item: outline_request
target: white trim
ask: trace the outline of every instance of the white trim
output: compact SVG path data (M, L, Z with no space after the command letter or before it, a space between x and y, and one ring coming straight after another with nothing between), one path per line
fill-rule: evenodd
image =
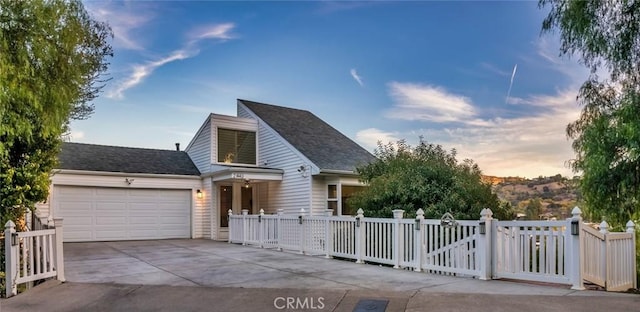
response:
M176 179L188 179L199 180L202 178L200 176L188 175L162 174L138 173L113 172L99 171L73 170L74 169L53 169L53 177L57 174L82 175L105 176L133 177L163 178Z

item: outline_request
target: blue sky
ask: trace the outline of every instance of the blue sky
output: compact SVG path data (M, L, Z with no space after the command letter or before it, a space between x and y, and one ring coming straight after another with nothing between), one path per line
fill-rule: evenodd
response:
M553 35L540 36L540 25L547 11L538 9L537 2L337 2L320 1L298 2L213 2L105 2L86 2L87 8L95 18L108 22L114 31L114 55L109 71L109 81L100 97L94 101L96 111L89 120L72 122L71 141L110 145L172 149L176 141L185 147L210 112L235 116L237 98L309 110L372 152L378 140L385 142L403 139L415 144L421 135L425 140L458 150L459 158L471 158L477 162L485 174L505 176L572 175L565 163L574 156L564 131L566 124L578 118L579 108L575 100L577 89L588 73L573 60L558 57L558 38Z

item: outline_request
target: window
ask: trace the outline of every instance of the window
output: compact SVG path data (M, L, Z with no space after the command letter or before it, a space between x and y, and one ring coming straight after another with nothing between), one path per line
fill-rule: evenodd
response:
M334 215L338 214L338 200L337 189L337 185L328 185L327 192L327 209L333 209L333 213Z
M357 215L357 207L349 205L348 199L358 192L362 190L364 186L342 185L341 188L341 197L342 209L341 214L344 215L353 215L353 216Z
M256 133L254 132L226 129L218 129L218 138L217 142L218 156L218 163L254 164L256 164Z

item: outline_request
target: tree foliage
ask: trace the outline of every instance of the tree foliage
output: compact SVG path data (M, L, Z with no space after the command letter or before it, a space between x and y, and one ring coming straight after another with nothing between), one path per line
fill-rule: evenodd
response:
M539 7L549 7L550 11L543 23L542 28L543 32L550 32L554 30L559 30L561 43L561 53L570 55L577 52L581 57L581 61L594 72L603 66L609 71L614 81L623 80L631 78L637 82L638 73L640 73L640 23L640 1L634 0L606 1L596 0L539 0Z
M607 219L609 223L619 228L628 220L640 218L640 78L640 1L582 1L540 0L540 7L550 7L550 12L543 23L543 33L559 29L562 54L578 54L581 60L593 73L579 91L578 100L583 107L580 118L567 126L567 134L573 141L576 158L572 163L574 171L583 173L580 185L585 202L592 215ZM609 74L607 78L598 77L597 70L605 70Z
M429 144L421 139L417 146L412 147L403 140L385 145L379 142L375 154L378 159L373 163L357 168L361 181L367 184L367 188L350 198L350 204L364 209L366 216L383 217L391 217L393 209L404 209L408 217L414 217L417 210L421 208L425 211L425 218L440 218L445 212L450 212L458 219L478 219L483 208L493 209L495 217L509 219L514 218L509 205L501 204L489 185L482 182L480 168L471 160L457 161L455 150L448 152L439 145Z
M112 49L108 42L112 35L110 28L105 24L92 19L80 1L46 0L22 1L0 0L0 220L3 224L9 219L18 219L29 209L33 209L35 203L46 200L48 194L49 176L55 165L62 135L67 129L69 120L87 118L94 109L90 102L99 94L105 80L101 78L108 65L106 58L112 55Z

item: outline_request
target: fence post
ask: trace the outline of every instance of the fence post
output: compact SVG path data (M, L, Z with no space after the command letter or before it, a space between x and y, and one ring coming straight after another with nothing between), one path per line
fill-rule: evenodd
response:
M364 263L363 259L364 253L364 245L366 244L365 237L364 216L363 214L364 212L360 207L357 211L356 221L355 236L355 241L356 263L360 264Z
M275 235L277 235L276 240L277 238L277 248L279 251L283 251L283 249L281 245L282 237L282 231L281 218L284 213L284 209L280 208L281 209L277 209L277 231L276 229L277 234Z
M248 235L248 227L247 223L248 223L247 219L248 213L248 209L243 209L241 210L242 216L243 229L242 234L242 244L243 246L247 244L246 241L246 239Z
M54 218L55 236L55 250L56 264L57 280L62 281L62 282L66 281L65 276L64 262L63 239L63 218Z
M633 273L634 273L632 278L633 282L633 288L637 290L637 264L636 262L637 260L635 256L636 252L635 247L636 249L635 223L633 221L629 220L626 224L626 232L631 234L633 243L631 249L632 247L633 252L631 254L633 258Z
M333 215L333 209L327 209L325 212L325 248L326 253L325 258L333 258L330 254L332 249L333 244L332 243L333 239L333 235L331 227L331 218Z
M305 212L304 208L301 208L299 213L299 221L300 241L300 253L303 254L305 253L305 238L304 223L303 216Z
M14 281L17 277L17 265L19 260L17 258L18 253L17 250L18 246L13 246L12 242L14 241L13 237L16 233L14 221L9 220L5 225L5 233L4 231L5 239L5 284L6 298L10 297L17 294L17 286ZM19 244L16 236L15 240Z
M492 211L488 208L483 208L480 214L478 242L478 259L480 271L479 279L484 280L490 280L492 277L492 263L493 259L492 244L493 237L492 236Z
M234 240L236 239L235 234L238 230L233 228L232 223L232 218L231 218L233 215L232 209L229 209L228 212L228 220L229 234L228 243L231 244L233 239Z
M421 224L424 219L424 213L423 209L419 208L416 213L416 219L414 227L414 243L415 241L414 252L415 263L414 272L421 272L422 258L422 250L423 242L422 244L423 233L424 229L422 228Z
M400 229L400 220L403 219L404 210L400 209L395 209L397 210L393 210L393 216L394 220L393 227L393 240L394 264L393 268L397 269L400 268L400 258L403 254L402 250L402 246L403 246L401 237L402 237Z
M261 208L259 211L258 222L258 229L259 233L258 234L259 244L260 248L264 248L264 234L265 230L264 230L266 222L261 222L264 220L262 220L264 216L264 209Z
M582 253L582 241L580 237L582 226L581 210L577 206L572 209L572 218L567 219L567 223L565 233L565 238L571 243L569 244L570 250L569 265L570 281L572 285L571 289L578 290L584 290L582 273L583 261L581 253ZM577 228L573 229L572 222L574 225L577 221ZM574 236L575 229L577 232Z

